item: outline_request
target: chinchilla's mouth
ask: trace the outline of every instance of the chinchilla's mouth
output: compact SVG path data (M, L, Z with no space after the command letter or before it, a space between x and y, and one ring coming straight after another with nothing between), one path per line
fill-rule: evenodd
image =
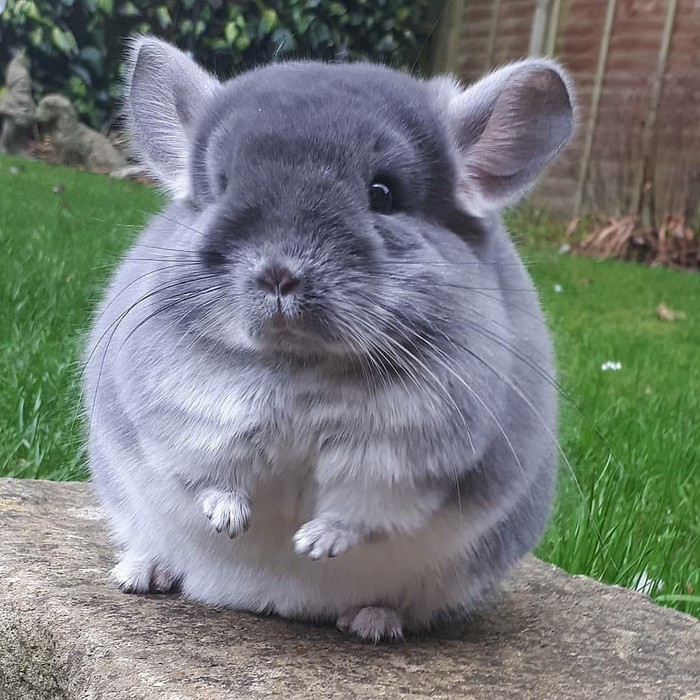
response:
M284 313L275 313L265 320L262 327L263 333L272 335L274 337L286 337L306 335L303 328L303 323L300 318Z
M283 345L287 346L291 344L298 347L311 346L319 340L309 329L305 328L305 324L300 319L283 314L274 314L261 325L258 335L258 340L264 345L272 347Z
M259 328L254 340L261 350L277 352L286 352L301 356L345 356L353 354L353 349L340 339L334 336L328 327L317 327L306 319L287 316L283 314L277 314L267 319Z

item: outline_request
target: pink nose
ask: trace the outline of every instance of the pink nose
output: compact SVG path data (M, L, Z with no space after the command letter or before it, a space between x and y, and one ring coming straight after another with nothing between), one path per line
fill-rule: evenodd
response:
M267 292L281 296L285 296L291 294L299 286L300 282L286 266L278 264L269 264L257 275L257 282L260 287Z

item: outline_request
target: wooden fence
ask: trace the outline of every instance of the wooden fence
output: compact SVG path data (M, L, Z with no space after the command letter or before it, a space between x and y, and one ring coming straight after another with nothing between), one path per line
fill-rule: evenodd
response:
M700 0L448 0L442 10L433 57L433 70L452 72L468 83L501 63L530 55L552 55L571 70L578 89L580 124L571 147L543 180L535 195L561 214L576 215L583 211L599 210L612 214L639 214L644 220L657 221L669 212L689 219L700 214Z

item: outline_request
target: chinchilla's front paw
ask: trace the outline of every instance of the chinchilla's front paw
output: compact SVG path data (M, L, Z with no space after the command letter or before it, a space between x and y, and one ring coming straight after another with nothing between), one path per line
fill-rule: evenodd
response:
M230 538L234 538L248 530L250 518L250 501L246 495L238 491L225 491L212 488L207 488L199 495L198 500L204 514L211 522L215 530L220 533L226 531Z
M329 518L320 517L312 520L303 525L294 536L293 540L296 553L301 555L305 554L315 560L325 557L334 557L340 555L364 539L362 532L358 529Z

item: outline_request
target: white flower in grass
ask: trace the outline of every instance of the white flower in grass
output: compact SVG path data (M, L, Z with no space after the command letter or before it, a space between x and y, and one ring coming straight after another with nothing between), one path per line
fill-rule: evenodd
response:
M645 569L637 576L633 585L633 589L646 595L650 595L652 591L656 590L657 592L663 590L663 583L660 579L656 580L649 578L647 570Z
M617 371L621 370L622 366L621 362L617 361L605 361L601 366L601 371Z

